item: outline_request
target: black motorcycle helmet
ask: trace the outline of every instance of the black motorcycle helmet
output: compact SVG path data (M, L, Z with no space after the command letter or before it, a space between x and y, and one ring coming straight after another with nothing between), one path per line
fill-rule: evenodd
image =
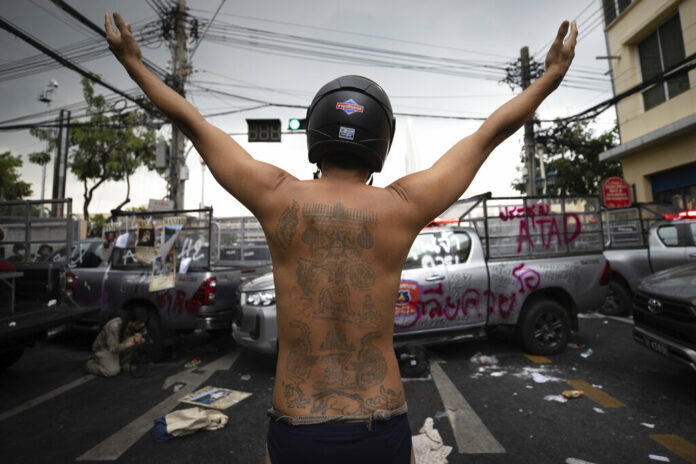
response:
M323 86L317 93L307 111L307 138L309 162L318 163L324 155L357 156L366 163L372 172L380 172L392 143L395 127L395 120L388 96L378 84L367 78L354 75L350 75L337 78Z

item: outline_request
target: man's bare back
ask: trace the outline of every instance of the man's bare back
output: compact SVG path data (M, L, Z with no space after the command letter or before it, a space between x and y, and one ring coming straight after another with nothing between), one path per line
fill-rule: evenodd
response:
M286 186L288 200L276 220L264 225L273 258L277 306L279 349L273 403L276 409L290 416L343 415L363 415L377 409L393 410L404 403L404 395L392 342L395 296L398 290L401 270L417 230L406 230L398 212L403 201L390 191L354 182L338 182L324 178L319 180L296 182Z

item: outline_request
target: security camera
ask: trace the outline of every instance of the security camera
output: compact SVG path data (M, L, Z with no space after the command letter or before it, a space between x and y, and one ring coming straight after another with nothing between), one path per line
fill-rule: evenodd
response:
M50 86L54 88L58 88L59 87L59 83L55 80L50 80L49 83Z

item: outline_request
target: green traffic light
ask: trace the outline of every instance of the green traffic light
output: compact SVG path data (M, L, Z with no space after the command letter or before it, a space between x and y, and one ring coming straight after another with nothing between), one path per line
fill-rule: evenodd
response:
M289 129L293 130L297 130L300 128L301 124L300 120L296 118L294 118L289 120Z

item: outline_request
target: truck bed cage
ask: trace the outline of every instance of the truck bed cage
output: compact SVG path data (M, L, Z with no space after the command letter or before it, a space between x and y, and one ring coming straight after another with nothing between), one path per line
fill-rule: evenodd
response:
M489 192L455 202L441 217L446 218L457 218L459 225L473 228L481 238L487 259L536 258L594 253L602 253L604 243L600 202L598 196L548 197L492 197Z

